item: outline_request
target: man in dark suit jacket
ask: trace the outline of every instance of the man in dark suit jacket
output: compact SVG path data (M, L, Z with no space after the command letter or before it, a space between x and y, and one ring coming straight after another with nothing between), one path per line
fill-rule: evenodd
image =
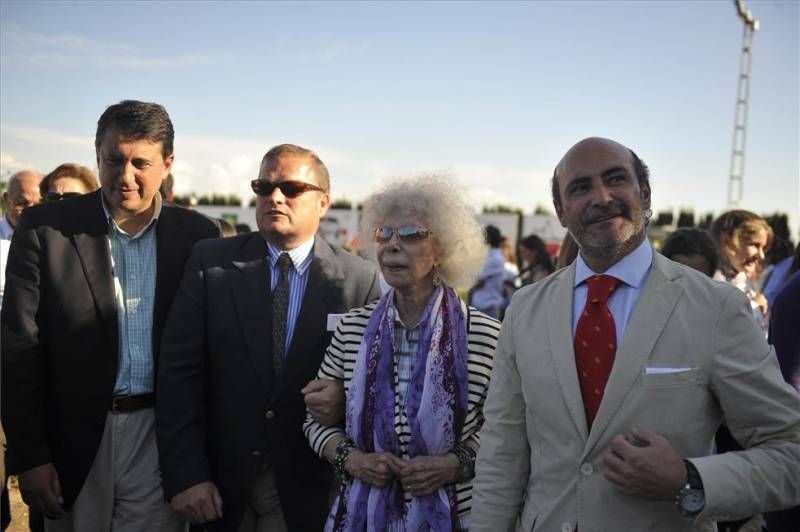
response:
M24 500L50 518L46 523L47 530L180 530L181 521L164 502L157 473L153 382L162 328L192 245L198 240L220 235L216 224L192 211L161 205L157 188L172 166L173 127L168 115L161 105L126 100L107 109L98 122L96 144L101 190L87 195L27 208L15 233L10 250L5 300L2 311L2 420L8 438L8 471L18 475Z
M329 464L318 458L305 441L301 428L306 409L300 389L314 378L332 334L333 315L364 304L380 296L377 270L373 265L314 236L330 202L328 171L313 151L293 145L280 145L270 150L262 161L259 179L251 183L257 195L257 221L260 232L196 245L164 331L158 380L157 430L165 492L175 509L193 523L202 524L209 530L231 531L284 530L307 532L322 529L328 511L332 472Z

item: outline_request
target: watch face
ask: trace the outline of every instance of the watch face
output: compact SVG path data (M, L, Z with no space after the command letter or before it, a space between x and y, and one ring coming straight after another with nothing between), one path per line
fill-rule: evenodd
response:
M703 509L705 502L704 491L691 489L685 492L681 498L680 506L683 511L690 514L698 513Z

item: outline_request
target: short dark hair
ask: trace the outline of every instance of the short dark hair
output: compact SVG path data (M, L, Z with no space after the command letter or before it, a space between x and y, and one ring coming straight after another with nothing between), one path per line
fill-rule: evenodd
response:
M678 229L669 235L665 240L661 250L662 254L670 259L677 255L699 255L706 259L713 274L717 269L719 260L716 246L710 234L706 231L701 229L688 227Z
M650 175L648 166L642 161L634 151L628 148L627 149L631 156L634 170L640 189L649 188L650 186ZM560 194L558 182L558 166L556 166L551 180L551 192L554 205L560 206L561 204Z
M291 155L308 158L312 163L319 185L326 193L330 192L329 174L325 165L314 151L297 145L285 143L275 146L268 151L262 159L262 165L266 162L273 162L286 155Z
M499 229L495 226L490 224L490 225L485 226L484 230L485 234L486 242L489 246L493 248L497 248L500 246L502 239L502 235Z
M174 132L173 125L165 108L159 104L132 100L124 100L107 108L98 120L94 146L99 149L106 131L110 129L116 129L124 139L133 140L143 140L162 143L162 155L165 159L173 154Z

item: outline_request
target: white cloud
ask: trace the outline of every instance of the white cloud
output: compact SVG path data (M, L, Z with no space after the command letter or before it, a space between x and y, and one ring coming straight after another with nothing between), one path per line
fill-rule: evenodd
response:
M185 67L210 64L220 61L221 57L202 54L181 54L170 56L150 56L143 54L136 48L125 44L105 41L95 41L79 35L69 34L48 34L35 32L13 24L2 32L2 62L22 63L50 67L75 67L79 65L88 65L104 68L111 67L135 69L146 68L151 69Z
M356 42L343 42L340 41L327 43L324 47L313 50L298 50L295 43L288 44L281 47L283 51L279 56L290 58L294 62L305 64L329 64L363 56L368 50L370 46L368 42L364 41Z
M331 173L333 198L346 198L356 202L363 200L382 180L392 177L429 171L451 175L469 191L469 200L478 212L485 205L503 204L521 208L529 213L537 203L549 204L547 193L547 178L540 172L523 168L500 167L482 162L455 164L445 161L415 161L405 158L396 160L371 156L358 152L349 152L335 146L314 144L315 149L327 164ZM257 176L261 158L268 149L280 141L273 139L240 138L182 134L175 141L175 189L178 194L236 194L246 199L251 197L249 181ZM0 124L0 135L4 147L8 147L15 160L31 161L24 166L46 171L63 162L72 161L95 168L93 137L67 134L57 131L11 124ZM12 166L4 161L3 168Z
M19 161L12 153L0 152L0 176L4 182L13 174L24 169L33 168L32 164L26 161Z

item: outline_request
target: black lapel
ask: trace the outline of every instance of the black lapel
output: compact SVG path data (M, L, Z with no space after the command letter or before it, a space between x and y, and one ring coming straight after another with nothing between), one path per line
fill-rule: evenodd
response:
M76 249L94 301L107 332L116 364L119 340L119 335L110 248L108 237L108 224L100 199L100 190L70 202L76 209L67 215L75 215L73 229L70 235Z
M231 287L239 324L246 342L249 356L267 395L272 388L273 376L272 351L270 280L267 245L260 233L254 231L245 242L232 262L238 272L233 272Z
M156 279L152 338L154 355L158 353L160 340L167 317L178 286L184 273L185 263L190 253L193 243L188 236L186 228L183 226L184 218L177 215L175 208L164 205L156 223Z
M273 399L279 396L294 379L295 375L307 369L309 363L313 363L315 371L318 367L320 355L319 348L321 337L326 330L327 314L338 309L337 301L341 301L341 282L344 276L339 264L329 244L317 236L314 245L314 256L309 267L309 275L302 303L289 348L282 378L276 384L273 394Z

